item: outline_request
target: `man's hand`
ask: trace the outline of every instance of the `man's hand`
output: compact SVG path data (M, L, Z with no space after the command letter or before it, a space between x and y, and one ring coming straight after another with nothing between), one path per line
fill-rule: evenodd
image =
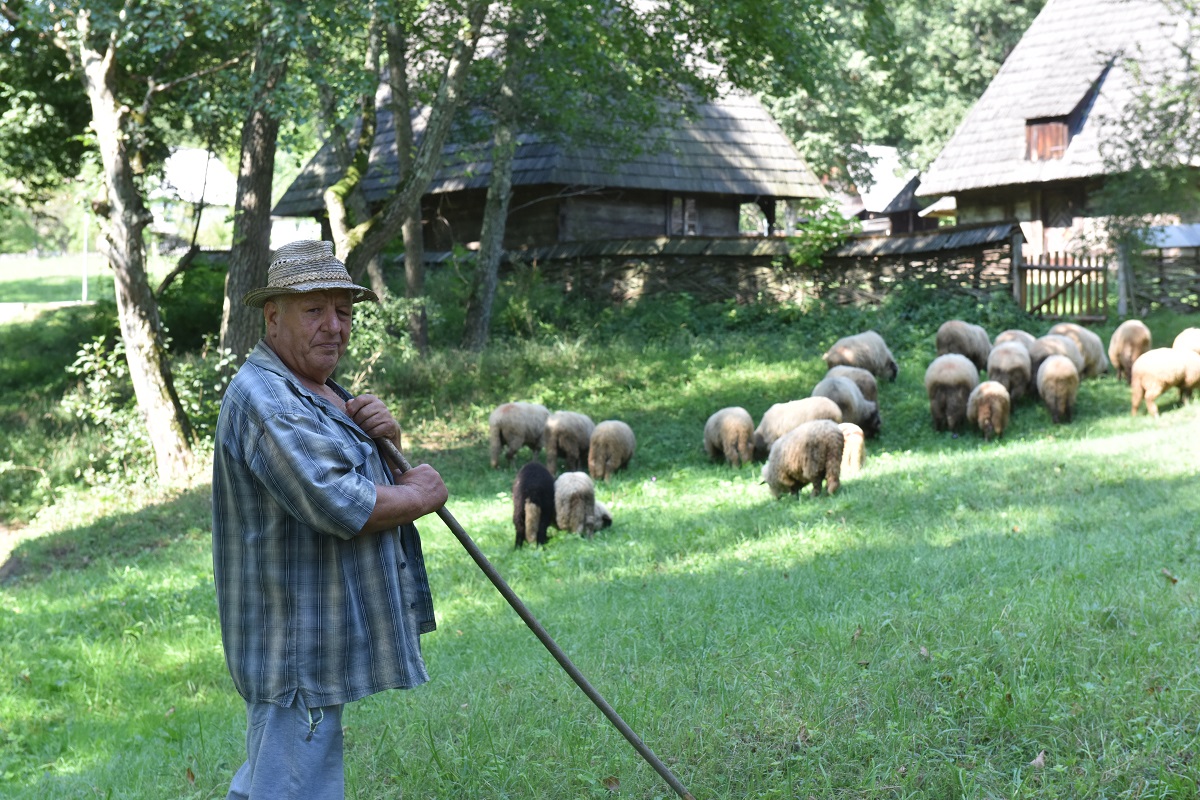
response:
M372 439L385 438L391 440L399 449L401 446L401 430L398 423L382 400L372 394L364 394L347 400L345 406L347 415Z

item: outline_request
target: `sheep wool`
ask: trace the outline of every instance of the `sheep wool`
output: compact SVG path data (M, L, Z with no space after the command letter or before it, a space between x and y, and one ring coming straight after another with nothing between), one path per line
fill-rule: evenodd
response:
M1023 330L1017 329L1007 329L996 336L993 342L993 347L1008 342L1017 342L1024 346L1027 350L1032 347L1037 338L1034 335Z
M847 377L857 385L864 398L872 402L878 402L878 390L876 378L870 371L857 367L840 365L829 368L825 377Z
M632 428L625 422L618 420L606 420L596 424L590 438L588 460L588 472L594 480L607 480L615 473L628 465L636 450L636 439Z
M558 459L561 456L565 462L567 470L579 470L587 465L591 435L595 427L594 422L585 414L569 411L559 410L550 414L546 421L544 441L546 464L552 474L557 474Z
M824 482L830 495L834 494L840 486L840 471L844 446L844 437L837 423L830 420L812 420L797 427L782 437L772 447L761 476L774 497L778 498L785 493L796 494L806 485L813 484L813 496L820 496Z
M898 365L880 334L872 330L838 339L834 344L822 357L827 367L842 366L853 366L866 369L878 378L886 377L890 381L894 382L898 373Z
M1000 381L989 380L981 383L973 389L968 398L967 417L983 434L985 442L1002 435L1007 425L1010 414L1010 395L1006 387Z
M1054 424L1071 423L1074 413L1080 381L1080 373L1074 361L1065 355L1054 354L1047 357L1039 367L1036 379L1038 392Z
M1169 388L1179 388L1181 403L1189 403L1193 392L1200 384L1200 354L1187 349L1177 348L1156 348L1145 353L1134 362L1131 378L1131 414L1136 416L1140 404L1144 400L1150 417L1158 417L1157 399Z
M577 533L586 538L591 538L596 531L602 527L602 520L598 518L594 484L587 472L571 471L558 476L555 482L555 525L559 530Z
M927 368L924 381L934 428L938 431L956 431L967 418L967 405L970 393L979 384L979 371L965 355L951 353L936 357Z
M1131 380L1132 367L1139 357L1152 348L1152 336L1148 327L1141 320L1131 319L1123 322L1115 329L1110 339L1108 350L1108 357L1116 369L1118 379L1128 384Z
M838 426L843 435L844 445L839 477L853 477L861 472L865 458L865 438L864 433L860 426L847 422L843 422Z
M1013 404L1027 393L1032 379L1032 364L1028 349L1018 341L1010 340L994 346L988 358L987 365L988 381L994 381L1004 385Z
M1057 354L1066 356L1075 366L1077 371L1081 374L1084 368L1084 358L1078 347L1072 339L1060 334L1047 334L1038 338L1030 350L1031 362L1031 373L1033 377L1033 387L1037 390L1037 377L1041 364L1051 355Z
M759 460L767 458L772 445L782 436L803 423L818 419L826 419L838 424L843 421L841 410L835 402L826 397L810 397L772 405L763 415L754 433L753 442L755 458Z
M877 403L865 399L856 384L848 378L835 376L831 377L827 376L819 382L812 392L812 397L827 397L837 404L842 413L842 421L855 423L861 427L865 435L872 438L880 434L881 422Z
M1056 323L1049 331L1050 334L1064 335L1071 339L1077 346L1084 360L1084 366L1081 372L1081 378L1095 377L1108 371L1109 363L1102 340L1098 334L1076 323L1068 322Z
M548 538L548 527L556 522L555 480L546 467L537 462L528 462L519 471L513 485L513 520L515 531L515 547L520 549L525 543L544 545Z
M935 339L937 355L958 354L966 356L976 367L977 371L986 369L988 356L992 347L990 337L982 326L960 320L948 320L939 327Z
M1186 349L1200 354L1200 328L1193 327L1189 327L1180 332L1173 341L1172 347L1178 349Z
M748 411L741 407L727 407L714 412L706 421L703 438L704 448L710 460L724 459L727 463L736 468L750 462L753 457L754 422Z
M545 425L550 412L540 404L525 402L509 402L498 407L489 415L489 440L490 464L493 469L498 468L500 453L504 451L508 464L511 465L517 452L523 447L529 447L535 456L542 449Z

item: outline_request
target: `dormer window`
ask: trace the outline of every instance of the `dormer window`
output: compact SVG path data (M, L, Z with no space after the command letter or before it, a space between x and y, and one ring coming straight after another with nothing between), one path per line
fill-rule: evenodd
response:
M1071 125L1068 117L1056 117L1032 119L1026 121L1026 161L1044 161L1060 159L1064 156L1071 139Z

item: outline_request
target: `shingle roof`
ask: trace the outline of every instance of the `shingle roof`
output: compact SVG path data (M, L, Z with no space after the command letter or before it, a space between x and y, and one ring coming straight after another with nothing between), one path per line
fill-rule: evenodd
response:
M1135 57L1148 75L1158 70L1176 53L1170 41L1177 25L1162 0L1049 0L922 179L918 195L929 196L982 188L1098 176L1106 172L1100 146L1107 133L1102 120L1113 117L1131 98L1134 84L1123 61ZM1086 99L1094 86L1097 92L1084 120L1061 160L1026 161L1026 120L1067 116Z
M872 257L903 254L927 253L988 245L1008 241L1018 226L1014 223L1006 222L979 225L943 228L926 231L892 235L882 234L861 234L852 236L827 255L834 257Z
M513 186L558 185L673 191L684 194L712 193L783 198L812 198L825 196L825 192L785 134L757 98L733 92L713 102L697 106L695 119L664 132L665 147L621 160L622 150L617 145L568 148L527 135L520 136L514 164ZM273 209L276 216L311 216L323 211L322 191L339 177L327 144L304 168ZM490 179L490 147L485 144L470 145L450 144L443 149L443 163L427 191L437 193L487 187ZM398 170L394 154L395 128L386 103L379 110L376 136L363 189L369 203L385 199L398 182ZM422 118L416 118L413 125L418 137L424 128Z

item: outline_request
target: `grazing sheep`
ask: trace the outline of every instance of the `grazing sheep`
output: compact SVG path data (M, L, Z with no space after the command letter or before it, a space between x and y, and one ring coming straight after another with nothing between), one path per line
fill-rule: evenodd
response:
M1080 325L1070 322L1056 323L1049 331L1050 334L1064 335L1073 340L1077 346L1084 360L1084 366L1080 373L1082 378L1095 377L1108 371L1109 364L1102 341L1098 334Z
M595 426L590 417L581 413L558 410L549 415L546 421L544 441L546 464L552 475L557 473L558 459L560 455L565 460L567 470L578 470L587 465L591 434Z
M864 398L872 402L878 402L878 393L877 382L874 375L869 371L858 367L844 366L835 366L828 369L825 377L845 377L853 381L858 387Z
M607 506L603 503L597 500L594 507L595 511L595 517L597 524L597 530L601 529L605 529L611 526L613 522L613 517Z
M1110 361L1116 368L1118 379L1128 384L1131 380L1132 365L1144 353L1152 349L1152 337L1149 328L1139 320L1127 320L1117 327L1110 338L1108 353Z
M1080 373L1074 361L1065 355L1053 354L1045 359L1039 367L1036 379L1038 392L1049 413L1054 424L1071 422L1074 412L1080 380Z
M894 382L898 373L898 365L882 337L876 332L872 330L839 339L822 357L828 367L841 366L853 366L866 369L878 378L885 377Z
M803 399L774 404L765 412L753 434L753 446L755 458L761 460L766 458L773 443L785 434L801 424L816 419L827 419L837 424L843 421L841 410L834 401L824 397L811 397Z
M1200 354L1200 328L1193 327L1189 327L1180 332L1173 341L1172 347L1178 349L1185 349L1193 351Z
M704 448L710 460L716 460L723 456L726 462L736 468L750 462L753 458L754 422L748 411L741 407L729 407L718 410L709 417L704 428Z
M617 420L606 420L596 424L590 438L588 460L588 472L594 480L608 480L614 473L628 465L636 450L636 440L633 430L627 423Z
M925 376L925 386L929 400L932 420L936 431L956 431L966 419L967 405L970 393L979 384L979 371L966 356L959 354L945 354L935 358L928 367Z
M542 449L544 438L544 431L549 412L544 406L535 403L521 402L511 402L500 405L489 415L489 438L490 464L493 469L498 468L501 449L505 450L507 462L511 466L517 452L524 446L528 446L535 456Z
M988 355L992 347L990 338L983 327L960 320L948 320L941 325L936 334L936 354L939 356L952 353L966 356L976 367L977 371L986 369Z
M578 533L586 538L591 538L595 531L603 527L603 520L598 517L595 496L594 482L588 474L580 471L565 472L555 480L555 526L562 531Z
M1157 399L1169 388L1179 388L1182 404L1190 401L1193 392L1200 384L1200 355L1188 349L1176 348L1157 348L1146 352L1134 362L1131 377L1131 414L1136 416L1140 404L1144 398L1149 416L1158 417Z
M541 545L546 544L548 527L556 522L555 480L546 467L537 462L529 462L519 470L513 486L513 521L515 529L515 547L520 548L526 543Z
M834 401L842 412L842 421L855 423L860 426L867 437L876 437L880 431L881 422L877 403L865 399L857 385L848 378L835 376L831 377L827 376L818 383L812 392L812 397L826 397Z
M967 410L968 419L981 430L986 441L1002 435L1008 423L1010 412L1010 394L1003 383L988 379L976 386L968 397Z
M769 457L761 476L776 499L784 493L798 494L803 487L811 483L813 487L813 496L819 496L822 489L822 482L826 482L829 495L835 493L840 485L840 471L844 446L843 434L837 423L829 420L812 420L797 427L780 438L771 448Z
M1010 340L994 346L988 358L987 365L988 381L995 381L1003 385L1009 395L1010 402L1014 403L1027 393L1033 376L1031 359L1028 349L1018 341Z
M864 433L861 427L853 423L843 422L838 426L843 435L844 444L840 472L840 476L850 477L860 473L865 457L865 440Z
M1037 389L1037 377L1041 364L1051 355L1057 354L1066 356L1075 366L1077 371L1082 373L1084 366L1084 360L1082 354L1073 340L1068 337L1058 334L1048 334L1038 338L1030 349L1031 363L1031 373L1033 377L1033 388Z
M1032 347L1037 338L1032 334L1020 329L1009 329L1002 332L996 336L993 342L993 347L1008 342L1017 342L1023 345L1027 350Z

